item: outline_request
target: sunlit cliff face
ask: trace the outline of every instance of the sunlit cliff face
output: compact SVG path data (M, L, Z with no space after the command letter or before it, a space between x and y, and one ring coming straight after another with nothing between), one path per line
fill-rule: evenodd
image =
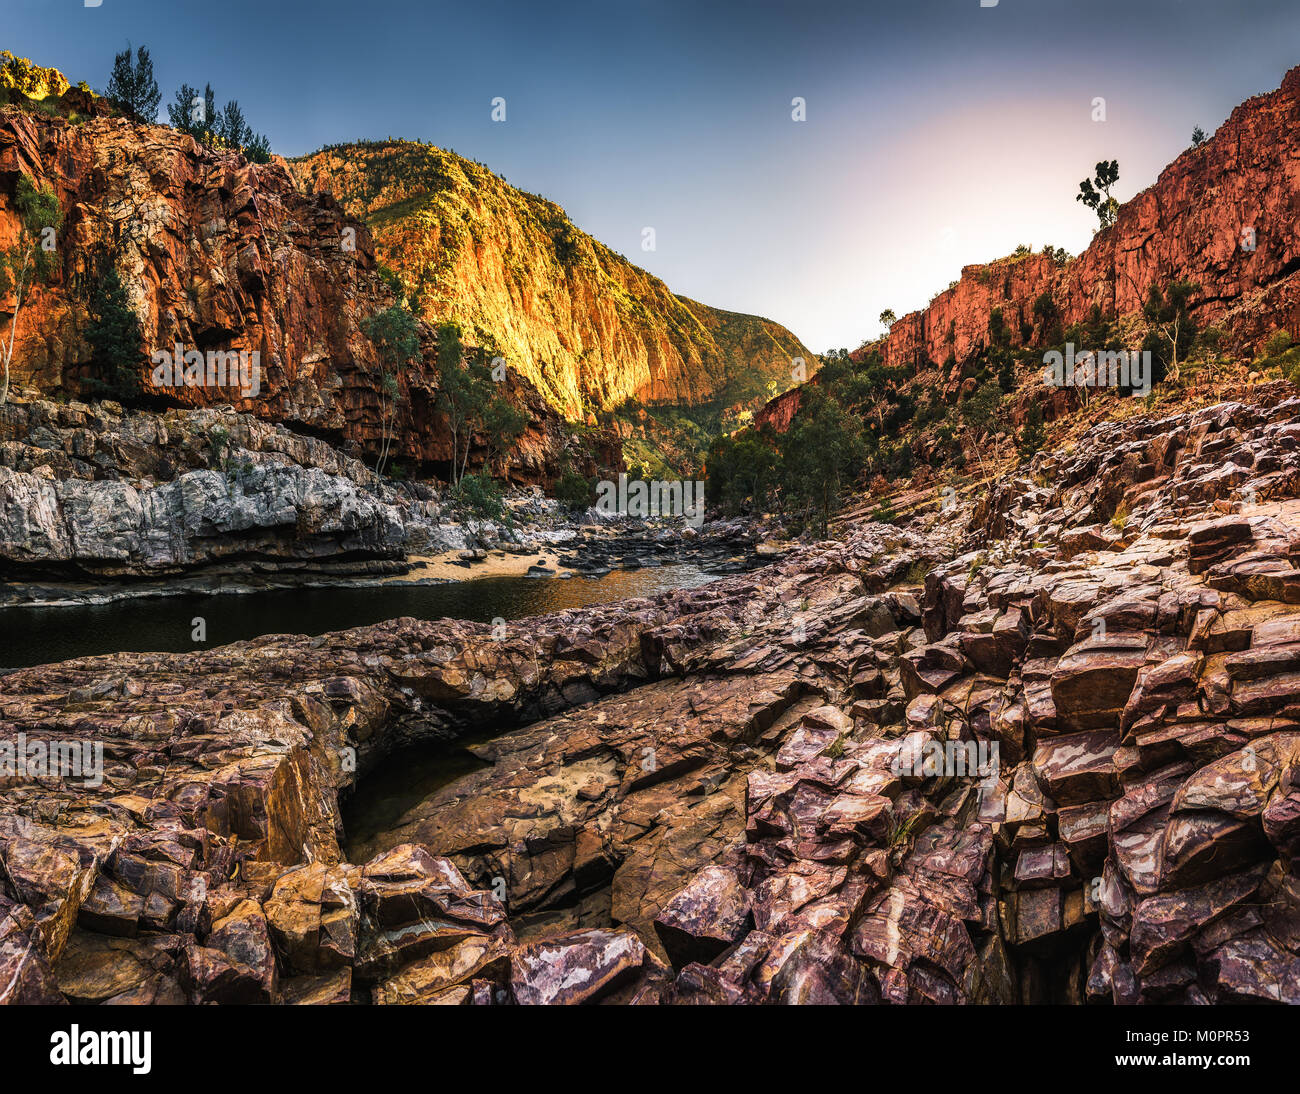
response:
M456 322L472 342L487 347L533 383L554 407L572 420L628 402L696 405L721 398L732 403L763 394L772 381L782 390L792 384L793 361L813 358L801 341L780 325L755 316L723 311L673 293L663 282L573 225L559 205L516 189L484 167L434 147L411 142L383 142L322 151L292 164L303 186L332 192L350 213L367 222L374 234L377 259L396 272L415 310L429 323Z

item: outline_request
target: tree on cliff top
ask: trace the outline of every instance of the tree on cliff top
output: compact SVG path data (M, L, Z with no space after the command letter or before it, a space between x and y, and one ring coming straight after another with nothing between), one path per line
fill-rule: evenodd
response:
M217 119L215 129L217 135L227 146L240 149L251 162L268 163L270 156L269 142L266 137L255 133L247 122L236 100L231 100L224 106Z
M15 208L18 214L19 230L15 243L0 255L0 297L13 293L13 304L7 343L0 339L0 363L3 367L3 379L0 383L0 406L6 402L20 311L36 282L46 280L58 266L57 233L62 224L63 214L56 195L48 185L38 190L27 175L22 175L16 189Z
M106 94L116 107L133 120L145 122L155 122L162 95L154 78L152 63L148 48L142 46L137 49L133 65L129 42L127 49L116 55Z
M237 100L230 100L221 110L217 109L213 88L209 82L201 95L196 88L184 83L177 91L174 100L167 108L169 121L173 128L186 133L207 147L222 146L240 150L251 162L264 163L269 161L271 153L268 139L263 135L255 133L247 122Z
M1118 165L1116 160L1098 162L1095 166L1095 176L1093 180L1083 179L1079 185L1080 193L1076 195L1076 199L1097 213L1102 230L1111 226L1115 221L1119 204L1111 195L1111 189L1118 180Z
M214 91L209 83L202 93L184 82L176 93L174 101L166 107L171 127L188 134L201 143L208 144L217 114Z

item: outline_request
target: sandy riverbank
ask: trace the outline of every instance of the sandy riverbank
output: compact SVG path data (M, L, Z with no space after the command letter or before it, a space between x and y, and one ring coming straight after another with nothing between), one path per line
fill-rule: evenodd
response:
M560 557L554 550L542 550L527 554L515 554L491 549L483 559L466 563L460 559L460 551L451 551L429 556L411 555L407 560L411 567L408 573L392 575L382 579L382 584L422 583L436 580L461 581L489 577L514 577L525 576L531 566L542 566L559 574L575 572L560 561Z

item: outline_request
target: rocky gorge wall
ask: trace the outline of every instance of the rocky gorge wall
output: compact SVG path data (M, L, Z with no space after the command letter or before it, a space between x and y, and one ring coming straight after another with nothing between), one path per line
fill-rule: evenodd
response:
M0 576L8 580L167 577L206 567L255 563L261 571L312 568L337 574L395 571L408 554L465 546L465 531L444 513L434 490L417 484L393 484L322 441L229 409L124 413L112 403L90 406L40 402L0 406Z
M900 318L880 347L887 364L915 363L918 353L939 364L952 352L960 362L987 343L990 311L1000 306L1014 343L1020 344L1020 320L1033 322L1032 305L1040 294L1049 293L1065 325L1083 321L1095 305L1106 315L1122 316L1141 310L1149 285L1183 278L1200 284L1192 308L1205 324L1221 320L1249 338L1254 334L1247 317L1234 314L1259 291L1300 271L1300 243L1293 228L1300 220L1300 69L1288 72L1277 90L1241 103L1205 144L1186 150L1161 172L1155 183L1120 206L1114 225L1098 232L1083 253L1062 265L1042 253L964 269L957 285L939 294L927 308ZM1274 325L1286 328L1300 318L1300 291L1291 283L1283 301L1272 301ZM1254 250L1243 249L1243 229L1254 229Z
M433 146L410 142L376 142L333 147L293 162L289 167L307 190L334 195L348 211L371 226L379 258L401 274L428 320L451 319L462 324L479 344L492 344L568 417L614 408L626 400L691 406L718 400L739 402L762 394L769 381L788 387L795 357L814 365L814 356L790 331L764 318L719 310L672 293L664 283L574 226L559 205L515 188L483 166Z
M1120 206L1114 225L1098 232L1082 254L1063 263L1042 252L963 267L957 282L934 297L926 307L897 318L884 338L861 347L854 356L877 350L888 367L941 368L948 394L954 393L961 380L961 366L990 343L990 317L1000 309L1011 346L1027 345L1021 325L1038 326L1033 303L1046 293L1065 327L1085 320L1094 306L1110 317L1140 312L1150 285L1186 278L1201 285L1190 306L1200 325L1219 323L1245 353L1255 352L1276 329L1300 331L1300 245L1293 227L1300 222L1300 66L1289 71L1278 89L1240 104L1206 143L1183 152L1161 172L1155 183ZM787 393L756 414L756 424L787 428L799 398ZM1241 247L1245 228L1253 229L1253 251Z
M154 387L146 360L139 363L144 393L174 405L231 407L330 439L354 456L374 460L384 433L380 362L360 324L395 301L392 291L377 273L371 234L327 195L302 195L281 160L263 165L246 162L240 154L209 151L181 132L107 116L101 100L79 103L90 115L76 122L18 109L0 109L0 247L13 243L19 228L12 201L20 176L54 189L66 216L57 240L61 269L23 305L17 335L13 381L18 397L76 393L91 355L83 337L94 258L103 246L113 254L147 350L253 351L260 355L260 391L252 397L237 387ZM551 482L564 465L622 467L616 438L592 434L585 449L519 370L508 376L508 395L528 412L529 425L508 456L508 472L519 483ZM436 338L429 327L421 328L422 356L402 373L393 458L410 466L443 469L450 459L450 433L437 409ZM0 300L0 312L13 310L13 296ZM475 462L486 454L477 443Z

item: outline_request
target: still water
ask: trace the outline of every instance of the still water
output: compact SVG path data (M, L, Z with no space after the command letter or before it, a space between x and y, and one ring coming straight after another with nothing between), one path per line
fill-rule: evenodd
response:
M272 591L247 594L201 594L116 601L108 604L59 607L15 607L0 610L0 669L49 663L87 655L118 652L185 652L275 633L316 635L404 616L431 619L449 617L488 622L497 617L513 619L565 609L653 595L659 592L702 585L717 577L696 564L683 562L634 570L615 570L598 577L549 578L493 577L439 585L396 585ZM206 621L207 643L192 642L192 620L199 616Z

